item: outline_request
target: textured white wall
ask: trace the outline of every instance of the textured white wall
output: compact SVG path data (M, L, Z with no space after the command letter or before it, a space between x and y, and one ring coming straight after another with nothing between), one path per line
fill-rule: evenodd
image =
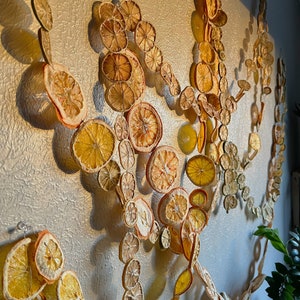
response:
M0 55L0 120L1 124L0 145L0 244L12 238L7 231L22 219L36 230L47 228L58 236L66 257L66 269L74 269L79 276L86 299L121 299L123 292L121 278L123 266L118 257L118 245L125 231L121 218L121 209L113 193L103 193L97 187L94 178L79 171L70 157L69 144L73 131L64 128L56 122L54 111L44 94L41 78L41 56L36 37L39 26L31 11L30 1L0 0L0 32L1 36ZM89 117L104 115L112 124L114 117L109 107L103 103L102 91L98 84L98 55L90 46L88 35L88 25L91 19L92 1L49 0L53 13L54 27L51 33L53 60L67 66L82 87L89 107ZM247 219L242 208L238 208L227 215L221 205L219 210L211 218L207 227L201 235L201 246L200 261L210 272L219 291L225 291L235 298L245 287L252 262L255 242L252 233L259 223ZM157 33L157 44L163 51L164 59L170 62L182 88L189 83L189 70L192 59L193 38L190 27L190 15L194 8L193 0L144 1L138 0L144 19L149 21L155 26ZM175 279L185 264L184 259L175 257L168 251L163 252L146 244L139 254L142 265L142 282L147 299L170 299ZM234 72L240 62L240 49L244 47L248 27L252 19L250 12L256 1L248 1L245 5L239 0L223 0L223 6L228 16L228 24L223 28L229 84L233 83L232 92L236 91L235 80L244 76L243 72ZM266 188L268 163L270 151L274 101L272 96L268 100L261 132L263 146L246 177L257 205L261 200ZM230 125L230 137L239 147L240 152L246 149L250 123L249 106L252 102L250 95L242 99ZM148 88L144 99L155 104L166 125L172 120L174 126L165 126L165 134L161 143L173 143L176 147L176 129L184 119L168 109L165 98L157 95L154 88ZM282 188L282 197L276 205L275 227L286 233L289 225L290 174L293 164L284 165L285 176ZM287 9L282 26L295 31L297 27L292 27L293 18L288 17L299 9L297 5L274 0L269 3L270 30L273 34L271 25L277 23L276 11L272 6L280 5ZM289 56L288 70L294 73L292 66L294 60L283 38L285 30L275 40L276 55ZM200 299L201 283L197 279L186 299ZM281 259L271 248L266 261L266 271L270 271L275 260ZM252 299L266 299L263 289L254 295ZM254 34L250 37L247 55L251 57L252 44L255 38ZM294 76L289 73L288 78Z

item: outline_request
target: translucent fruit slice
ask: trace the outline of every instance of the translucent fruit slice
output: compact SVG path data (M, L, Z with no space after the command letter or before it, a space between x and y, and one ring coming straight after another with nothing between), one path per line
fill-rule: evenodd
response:
M196 189L192 191L189 196L189 201L192 206L196 206L202 208L204 208L206 204L208 199L208 195L206 191L203 189Z
M214 181L216 172L214 163L208 156L204 155L196 155L189 159L186 166L186 173L188 177L192 182L193 183L198 186L205 186L210 184Z
M50 6L47 0L33 0L32 3L33 8L35 15L37 19L41 25L45 30L49 31L51 30L53 26L53 22L52 11Z
M108 53L104 58L102 62L102 72L107 79L111 81L126 81L130 78L132 71L132 66L130 62L128 57L124 54L120 53Z
M202 15L200 15L197 11L193 11L191 19L191 25L193 34L196 41L196 42L200 43L200 42L204 41L205 33L206 22L205 21L203 17L202 19Z
M197 142L197 135L196 131L192 125L193 124L188 123L181 126L178 131L177 139L179 147L183 153L187 155L193 152Z
M126 30L133 31L135 30L136 26L141 19L141 12L139 7L134 1L130 0L125 0L120 3L120 10L124 18L125 22Z
M137 283L133 288L126 291L125 292L123 296L122 300L143 300L144 298L143 290L141 285L138 281Z
M207 93L212 89L213 85L213 77L211 69L207 64L201 62L196 65L196 70L195 77L196 75L195 81L196 79L196 85L198 89L201 93Z
M78 82L75 79L64 66L57 64L50 65L46 64L44 68L44 81L47 92L56 109L58 117L61 122L68 127L73 128L77 128L85 118L87 114L87 105Z
M168 227L163 227L160 233L159 239L159 243L162 250L167 249L170 247L171 239L171 235L170 231Z
M179 160L178 154L174 148L170 146L161 146L156 148L149 159L146 168L146 174L148 182L153 189L161 193L165 193L169 191L175 183L178 176Z
M193 275L191 269L188 268L181 273L177 279L174 289L174 295L177 296L182 294L186 292L190 287L192 283L193 279Z
M137 236L134 233L127 231L120 244L120 259L125 263L134 258L134 257L138 251L139 250L140 242Z
M137 220L137 222L135 226L137 233L138 237L141 239L148 239L152 229L154 221L154 216L151 208L147 202L141 197L137 197L134 201L135 201L137 208L138 215Z
M45 230L39 233L38 238L35 244L35 252L34 259L37 269L39 273L45 280L49 284L55 282L60 276L63 270L64 264L64 255L60 245L58 241L54 235L47 230Z
M138 47L144 52L151 50L154 46L155 45L156 33L155 29L152 24L146 21L141 20L137 25L135 31L135 41Z
M138 283L140 275L141 270L141 266L139 261L136 259L131 259L125 266L123 272L122 278L123 282L123 286L126 290L134 288L137 283Z
M71 148L73 156L78 165L83 169L81 170L91 173L99 171L111 158L113 154L115 146L115 136L111 128L103 121L99 119L90 119L82 124L78 130L74 134L72 138L71 144Z
M114 189L117 185L119 181L121 171L119 166L117 162L113 160L111 160L102 168L101 168L98 174L98 180L99 184L103 190L108 191L110 191Z
M160 69L163 62L163 57L162 52L157 46L153 46L150 50L145 53L145 63L149 70L150 70L153 72L158 72Z
M198 207L194 207L190 208L187 216L187 220L188 220L192 228L193 232L196 232L194 233L199 234L207 224L208 220L208 216L206 212L202 209Z
M133 147L131 143L128 139L123 139L119 144L119 154L120 162L122 166L125 170L128 170L134 166L135 162L135 155Z
M3 294L5 299L18 300L26 299L31 300L38 296L45 286L46 284L44 278L38 274L33 258L32 250L33 244L31 238L24 238L14 245L11 249L7 255L4 265L3 270Z
M200 154L203 150L205 146L207 138L206 139L207 133L207 126L205 121L200 121L199 124L199 131L197 141L197 149Z
M129 136L133 146L136 151L143 152L150 152L156 147L160 140L162 136L162 123L158 113L153 106L146 102L142 102L133 106L129 112L127 117L129 128Z
M63 272L58 282L57 292L58 300L75 300L73 299L80 300L84 300L84 298L79 280L75 272L73 271L68 270Z

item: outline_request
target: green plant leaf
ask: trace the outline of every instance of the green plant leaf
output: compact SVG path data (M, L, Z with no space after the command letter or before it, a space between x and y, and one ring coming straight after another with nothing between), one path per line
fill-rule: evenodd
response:
M285 263L289 265L290 266L292 266L294 264L292 259L289 255L285 254L284 257L284 259Z
M284 275L288 274L288 270L286 266L281 263L277 262L279 263L275 263L276 269L277 271L283 275Z

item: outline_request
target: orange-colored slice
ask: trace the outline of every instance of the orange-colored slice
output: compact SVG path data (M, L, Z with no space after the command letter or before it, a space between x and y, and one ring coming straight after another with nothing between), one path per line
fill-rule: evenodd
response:
M194 90L192 86L187 86L182 92L179 99L180 108L185 111L186 110L190 108L195 101L195 95Z
M186 123L179 128L177 137L178 145L182 152L187 155L191 153L192 153L195 148L197 141L197 134L192 124L188 123Z
M152 49L155 45L156 33L155 29L152 24L146 21L141 20L137 25L135 30L135 34L134 38L137 45L143 52L146 52Z
M136 26L141 19L141 12L139 6L134 1L130 0L125 0L120 3L120 11L122 14L124 18L125 22L126 30L133 31L135 30Z
M145 53L145 63L149 70L150 70L153 72L159 72L162 64L163 62L163 57L162 52L158 47L154 45L150 50Z
M33 0L32 3L33 10L37 19L41 25L45 30L49 31L51 30L53 26L53 22L52 11L50 6L47 0Z
M199 234L207 224L208 220L208 216L206 212L202 209L199 207L191 207L189 210L187 217L187 219L190 223L193 232L194 232L197 234Z
M196 80L196 85L199 91L203 93L207 93L212 89L213 85L213 76L211 68L206 64L201 62L196 65L196 74L195 72Z
M196 189L192 191L189 196L189 201L192 206L196 206L202 208L204 208L208 200L208 196L207 192L203 189Z
M99 22L100 24L107 20L108 19L113 19L119 22L124 29L125 27L125 21L123 16L120 11L118 6L110 2L101 2L98 6L98 14Z
M176 281L174 289L174 295L176 296L184 294L190 287L193 281L193 275L191 269L187 268L189 269L184 270L179 276Z
M191 18L191 25L193 34L196 41L196 42L200 43L200 42L204 41L205 37L205 29L206 25L205 18L204 19L202 14L201 16L198 12L199 11L193 11Z
M206 134L207 130L206 127L206 122L204 121L200 121L199 124L199 130L197 142L197 148L199 153L203 153L202 152L206 143Z
M66 270L68 271L64 271L60 278L58 282L57 290L57 294L58 300L74 300L72 299L80 300L84 300L84 298L81 286L78 278L75 272L74 271Z

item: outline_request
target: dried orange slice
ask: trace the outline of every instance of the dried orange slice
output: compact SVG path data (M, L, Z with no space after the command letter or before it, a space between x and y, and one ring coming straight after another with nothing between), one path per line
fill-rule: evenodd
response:
M133 174L129 172L126 172L122 174L120 180L120 187L123 194L125 198L125 200L129 200L133 199L134 195L135 187L135 178Z
M99 22L100 24L106 20L108 19L112 19L117 20L121 24L124 29L125 27L125 22L124 18L119 9L116 5L110 2L101 2L98 6L98 12Z
M184 255L187 260L190 261L192 254L193 245L194 237L196 234L193 229L193 227L189 219L186 218L182 224L180 230L180 236L183 252Z
M183 253L183 249L181 241L180 230L177 228L175 228L171 226L169 228L171 236L170 249L170 250L176 254L181 254Z
M153 46L150 50L145 53L145 58L144 58L146 66L149 67L147 68L153 72L158 72L160 69L163 62L163 57L162 52L157 46Z
M137 45L143 52L146 52L152 49L155 45L156 33L155 29L151 23L146 21L141 20L138 23L135 30L135 34L134 38Z
M49 284L55 282L60 276L63 270L64 264L64 257L63 252L59 243L55 236L47 230L45 230L39 233L38 238L35 244L35 252L34 259L37 269L39 273L45 280Z
M128 231L125 235L120 243L120 259L125 263L134 258L134 257L138 251L139 250L140 242L137 236L133 233Z
M121 174L120 168L117 162L113 160L111 160L102 168L101 168L98 174L98 180L99 184L103 190L108 191L110 191L114 189L117 185L119 181L120 177L120 172Z
M190 268L184 270L179 276L176 281L174 289L174 295L177 296L182 294L186 292L190 287L193 281L193 276L192 272Z
M204 208L206 204L208 199L208 195L206 191L203 189L196 189L192 191L189 196L189 201L192 206L196 206L202 208Z
M141 270L141 266L139 261L136 259L131 259L125 266L123 272L122 278L123 284L123 286L126 290L134 288L137 283L138 283L140 275Z
M207 93L212 89L213 85L213 77L211 68L206 64L201 62L196 65L196 70L195 77L196 75L195 81L196 79L196 85L199 91L203 93Z
M159 203L158 210L158 215L162 223L166 225L170 225L175 227L181 224L187 215L189 207L188 194L183 188L179 188L179 187L172 190L162 197Z
M197 141L197 134L192 124L188 123L186 123L179 128L177 137L178 145L182 152L187 155L191 153L192 153L195 148Z
M197 141L197 148L199 153L201 153L203 150L206 143L207 137L206 139L206 135L207 131L206 126L207 128L206 123L205 121L200 121L199 124L199 131Z
M146 173L147 179L151 187L158 192L165 193L169 191L173 186L178 176L179 160L178 154L174 148L170 146L161 146L156 148L149 159L146 168Z
M137 232L137 236L141 239L148 239L152 229L154 221L154 216L151 208L147 202L141 197L137 197L134 201L136 202L138 217L137 215L137 222L135 226Z
M214 25L218 27L222 27L223 26L227 23L227 15L224 11L220 9L220 10L217 11L217 13L213 19L211 20ZM219 2L218 0L215 2Z
M126 170L128 170L134 166L135 162L135 155L133 147L131 143L128 139L125 139L120 142L118 147L119 149L119 155L121 166Z
M126 30L133 31L135 30L136 26L141 19L141 12L139 7L134 1L130 0L125 0L120 3L120 11L122 14L124 18L125 22Z
M125 54L119 53L107 53L102 62L102 72L107 79L111 81L126 81L130 78L132 71L132 66L129 59Z
M46 89L48 94L56 109L58 117L61 122L68 127L73 128L77 128L87 115L87 105L82 93L81 89L78 83L75 79L64 66L57 64L50 65L46 64L44 68L44 80Z
M77 163L81 168L84 171L91 173L99 171L111 158L113 154L115 146L115 136L111 128L103 121L99 119L90 119L82 124L78 130L74 134L72 138L71 145L71 150L74 158Z
M127 47L128 41L126 33L124 28L120 22L112 18L113 19L108 19L103 22L100 26L100 36L102 40L103 44L109 51L114 52L119 52Z
M216 57L216 53L211 44L207 41L204 41L198 44L200 45L198 46L199 50L199 55L200 61L201 61L207 64L213 64L215 61Z
M115 121L114 128L115 134L118 140L120 141L129 137L128 128L128 124L126 118L122 115L118 115Z
M36 266L33 260L33 255L32 251L33 245L31 238L24 238L15 244L8 253L4 264L3 271L3 294L6 300L7 299L19 300L24 299L35 299L40 293L46 285L44 278L38 273Z
M198 155L194 156L188 160L186 167L186 173L188 177L192 182L193 183L198 186L205 186L210 184L214 181L216 172L214 162L207 156L203 155Z
M47 0L33 0L32 3L33 10L37 19L41 25L45 30L49 31L52 29L53 25L53 20L51 8Z
M208 216L206 212L202 209L198 207L191 207L189 210L188 214L186 219L187 219L191 226L193 232L194 232L197 234L199 234L207 224L208 220Z
M180 108L185 111L186 110L190 108L195 101L195 95L194 90L192 86L187 86L182 92L179 99Z
M124 212L123 217L125 225L130 228L134 227L137 223L138 219L138 209L135 201L131 200L130 200L126 202L124 208Z
M57 291L58 300L74 300L72 299L84 300L84 298L81 286L78 278L75 272L73 271L68 270L63 272L58 282Z
M205 31L206 23L204 18L202 16L204 15L200 15L197 11L193 11L191 18L191 25L193 34L196 41L196 42L201 43L205 38Z
M49 64L52 64L52 60L51 45L49 32L42 27L41 27L38 32L39 41L40 45L43 55L45 62Z
M209 19L213 19L216 15L220 7L220 3L222 3L218 0L206 0L206 3L207 15Z
M143 290L141 285L138 281L137 283L133 288L126 291L125 292L123 296L122 300L133 300L131 299L139 300L143 300L144 298Z
M143 152L150 152L156 147L160 140L162 136L162 123L158 113L152 105L146 102L140 102L132 107L128 114L127 118L129 127L129 136L133 146L136 151Z

